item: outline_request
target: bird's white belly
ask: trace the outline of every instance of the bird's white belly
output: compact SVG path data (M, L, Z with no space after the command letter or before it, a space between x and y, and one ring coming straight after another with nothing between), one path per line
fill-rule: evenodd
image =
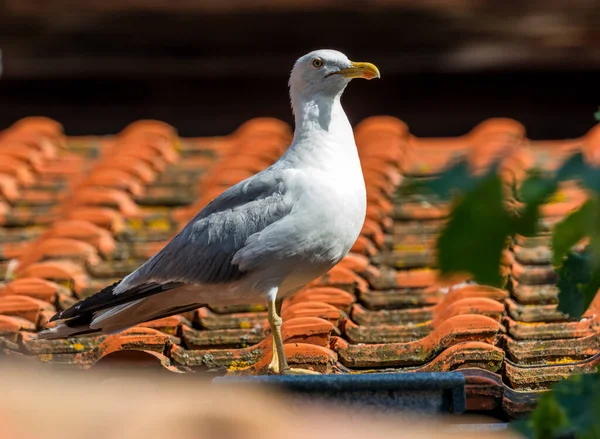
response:
M305 218L305 234L307 241L312 243L305 247L304 253L296 256L290 263L291 271L280 287L278 296L282 295L286 296L296 291L308 283L325 274L346 256L356 241L362 229L366 213L366 197L362 173L346 185L336 185L334 189L322 188L320 205L325 207ZM309 197L305 202L312 203ZM305 210L310 213L310 208Z
M226 284L194 287L196 294L213 300L208 304L248 304L265 302L265 295L277 287L277 298L288 297L312 281L325 274L346 256L358 237L363 226L366 213L366 193L363 178L359 168L345 175L333 175L329 172L315 172L310 174L310 178L301 182L302 193L295 194L295 210L278 224L274 224L270 234L265 231L265 236L261 242L270 242L272 250L263 255L264 261L240 280ZM281 234L280 230L285 230L287 234Z
M264 303L266 295L272 287L277 287L277 298L289 297L312 281L325 274L347 255L360 233L364 222L366 206L361 206L360 196L357 201L343 205L333 202L328 210L303 219L299 240L305 238L307 245L297 246L303 249L300 253L289 254L276 260L269 259L269 263L239 280L225 285L204 286L195 290L197 294L213 299L215 305ZM299 244L290 240L289 245Z

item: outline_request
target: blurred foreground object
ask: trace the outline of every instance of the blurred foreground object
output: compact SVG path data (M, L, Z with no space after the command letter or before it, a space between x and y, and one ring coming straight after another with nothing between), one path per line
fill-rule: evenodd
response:
M195 379L161 378L151 374L122 375L118 378L98 374L81 376L51 374L40 369L5 365L0 370L0 386L3 396L0 400L0 437L17 439L54 438L68 439L85 437L90 439L135 438L150 439L168 437L184 439L217 437L226 439L283 438L293 439L309 437L316 439L333 437L358 438L472 438L517 438L521 436L510 433L451 433L447 424L441 418L439 423L427 418L421 423L410 420L410 424L372 413L361 411L361 417L350 411L321 406L293 406L282 403L283 395L267 394L262 391L224 385L212 386Z

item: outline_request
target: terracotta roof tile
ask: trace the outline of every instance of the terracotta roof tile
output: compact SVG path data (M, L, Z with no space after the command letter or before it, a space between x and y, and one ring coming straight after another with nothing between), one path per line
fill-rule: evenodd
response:
M64 132L62 124L52 119L42 116L31 116L20 119L11 126L11 130L40 131L50 136L62 135Z
M35 178L34 174L28 165L28 164L3 152L3 148L0 147L0 174L5 174L13 177L20 186L30 186L35 182Z
M180 328L184 325L191 325L190 321L182 315L175 315L173 316L167 317L155 320L138 325L140 327L144 327L154 329L172 336L176 336L180 333Z
M90 282L84 268L76 262L61 260L50 261L34 263L27 266L19 273L19 278L36 277L50 280L62 285L69 285L72 283L73 290L77 295L82 295L87 287L89 289Z
M18 317L6 315L0 315L0 336L6 337L8 335L12 335L17 334L22 331L28 331L35 332L36 328L35 323L22 317Z
M14 141L8 141L0 139L0 154L5 158L9 157L24 165L32 172L39 173L42 165L48 158L44 156L44 154L34 147L27 144Z
M326 274L320 278L310 283L307 287L315 287L324 286L337 287L349 292L360 291L366 291L368 288L368 284L366 280L362 278L351 270L345 267L338 265L331 270Z
M362 276L368 269L370 262L367 256L356 253L351 252L342 259L342 261L338 264Z
M28 243L24 242L7 242L4 244L0 244L0 260L9 260L18 258L22 256L28 249Z
M541 365L552 364L558 361L566 363L589 358L597 355L600 350L600 339L596 333L590 336L572 339L534 340L526 340L520 341L509 338L506 339L506 348L507 354L511 360L519 364L527 365L536 364Z
M20 196L19 186L18 183L17 178L7 174L0 174L0 196L5 200L12 204L18 200Z
M292 134L291 127L286 123L276 118L264 117L256 117L245 122L237 128L235 132L231 134L231 137L235 139L240 139L252 137L278 137L285 141L291 140Z
M263 169L276 160L286 147L290 137L290 129L288 125L276 120L268 118L258 118L247 122L241 126L230 136L219 138L198 140L197 143L206 148L219 150L220 160L213 164L201 177L197 189L200 196L197 202L186 209L182 209L174 214L174 218L181 223L186 222L194 216L198 210L202 208L229 186L238 182L258 171Z
M443 322L428 335L415 341L405 343L365 344L350 344L338 338L338 345L334 347L338 353L343 364L353 368L414 366L421 365L432 359L443 350L459 342L474 341L482 341L493 344L500 329L498 322L488 317L475 315L458 315Z
M556 304L542 305L523 305L511 299L507 299L506 306L508 315L518 321L530 323L541 322L549 322L565 320L566 316L558 311Z
M385 325L427 324L434 326L452 316L464 314L477 314L486 315L497 319L504 314L504 304L502 299L499 300L485 297L471 297L452 299L448 298L439 302L435 305L428 307L409 308L397 309L385 309L373 311L364 308L358 304L354 305L352 312L352 318L362 325L374 326Z
M19 317L27 320L35 324L38 322L41 311L46 310L55 311L54 307L47 302L23 295L4 295L0 297L0 315Z
M518 390L534 390L547 389L553 384L564 379L569 376L580 373L590 373L595 371L600 364L600 355L597 354L584 360L578 361L567 357L560 358L555 361L551 361L538 367L534 367L530 365L520 367L508 360L505 365L505 374L511 387Z
M442 372L459 370L462 372L467 370L467 368L475 368L479 372L485 372L490 373L500 371L504 361L504 354L503 350L487 343L474 341L468 341L455 344L444 350L438 355L431 360L420 366L380 368L350 369L340 364L337 364L341 371L352 374L382 372Z
M28 251L19 258L19 266L15 272L18 275L23 269L29 265L43 260L58 259L66 259L94 265L101 261L94 246L86 242L78 240L66 238L54 238L50 237L37 241L34 245L29 247Z
M504 311L504 304L488 299L480 298L478 299L464 299L441 309L443 310L438 316L434 313L427 315L427 311L420 309L411 314L409 309L405 311L406 318L402 318L402 310L395 314L393 310L376 312L377 315L368 317L363 315L361 325L354 325L349 319L344 327L344 332L353 343L374 343L417 340L427 335L449 318L460 315L481 315L490 317L499 322ZM365 320L372 324L364 324ZM355 313L352 318L357 318Z
M120 367L127 366L131 368L135 368L136 371L147 370L164 373L185 373L190 371L189 369L177 364L173 364L171 358L161 353L150 350L140 350L120 349L116 348L113 350L107 349L102 356L94 363L89 367L107 367L116 366Z
M368 290L360 293L359 297L362 303L370 309L384 309L402 307L427 306L437 304L442 298L444 294L436 290L428 291L417 288L415 289L400 289L378 290Z
M14 206L11 208L9 207L4 215L2 226L14 228L21 227L25 227L44 226L49 224L57 218L57 213L53 210L45 206L40 207L20 206Z
M103 207L90 207L86 208L78 207L79 208L65 212L64 219L81 221L85 221L106 229L116 234L117 234L123 231L125 227L125 222L123 216L115 210Z
M97 347L107 336L91 337L80 337L64 339L50 340L38 340L26 335L21 335L23 349L30 354L46 356L61 354L70 355L89 351ZM71 356L72 362L76 362L77 358ZM52 361L52 358L46 358L46 360Z
M265 338L266 332L263 327L258 327L250 329L229 329L207 330L197 330L183 324L181 330L182 338L185 344L188 349L229 348L237 348L257 344Z
M134 161L140 161L146 163L154 171L159 174L165 171L168 164L167 160L155 149L150 147L143 147L146 145L137 143L131 144L124 144L121 142L117 143L119 148L118 156ZM172 162L177 161L176 157L171 157ZM109 157L112 159L113 156Z
M367 278L370 284L374 289L379 290L398 288L424 288L433 285L438 278L438 271L430 268L422 268L402 270L396 270L382 267L381 269L374 268L368 272Z
M364 170L363 175L365 182L367 193L374 194L382 194L391 197L394 191L395 186L389 182L386 176L379 173L375 171L369 170Z
M114 238L109 231L90 222L77 220L60 220L53 223L44 234L45 237L63 238L67 238L86 242L92 245L105 257L113 254L116 249L116 243Z
M481 170L501 156L503 177L521 179L526 169L538 166L550 171L577 149L593 157L598 126L579 139L563 141L530 141L521 123L508 119L486 120L461 137L428 139L415 137L401 120L386 116L367 118L354 128L367 189L367 219L353 250L338 266L284 302L282 330L289 364L330 373L412 372L461 370L466 375L468 406L474 410L504 409L511 417L532 409L540 390L570 373L590 371L598 361L600 294L583 319L572 322L556 311L556 276L551 265L550 232L555 223L585 200L585 193L568 183L543 208L540 236L515 239L503 254L504 274L510 278L510 291L468 283L468 275L441 280L436 269L435 241L448 216L450 206L424 197L395 192L397 188L441 171L454 157L465 156L473 169ZM61 125L45 119L24 121L0 133L0 156L9 158L0 167L0 191L10 195L0 199L0 259L5 271L13 257L21 259L15 278L0 287L0 350L39 358L44 362L85 369L115 362L157 367L170 372L204 369L234 375L265 373L273 351L264 304L207 308L146 323L116 335L52 341L32 340L33 333L47 324L56 307L63 309L130 272L161 248L196 212L227 187L268 166L285 150L292 135L290 126L276 119L259 118L246 122L228 136L180 139L175 128L160 121L137 121L113 137L65 138Z
M124 128L118 135L121 138L125 138L130 135L141 133L148 133L163 136L169 139L175 139L177 136L177 132L174 127L164 122L157 120L149 120L139 120L131 123Z
M53 282L40 278L19 278L0 286L0 296L15 295L22 295L27 296L47 302L52 303L58 293L66 293L67 289Z
M18 206L47 207L51 207L57 204L61 198L60 195L57 195L54 190L40 189L35 189L23 188L21 192L20 198L16 204Z
M141 180L135 176L123 170L103 168L93 171L86 179L84 184L85 186L110 188L127 192L132 196L141 196L144 192L144 186Z
M373 256L377 254L377 247L370 239L363 235L360 235L356 241L353 245L351 249L352 252L368 256Z
M599 323L597 318L571 322L552 322L548 323L547 320L542 322L537 322L517 321L507 316L504 318L503 323L507 329L508 334L515 340L547 340L565 338L577 338L590 336L597 332Z
M312 344L300 343L284 344L284 349L288 364L292 367L307 369L323 373L332 373L336 369L335 365L337 361L337 354L333 351L325 347ZM262 357L259 361L248 368L239 368L234 367L229 369L229 375L265 374L268 370L268 366L271 360L271 355Z
M408 126L401 120L391 116L379 115L381 116L372 116L365 119L360 122L355 126L354 130L357 140L360 144L361 136L369 136L375 133L388 133L403 138L407 138L409 131Z
M519 284L530 285L540 285L551 284L557 281L557 275L551 265L543 265L539 266L533 265L524 265L517 262L512 263L512 271L511 273L513 277Z
M329 321L334 324L337 324L343 316L342 311L333 305L324 302L312 301L307 302L299 302L288 306L282 309L281 315L282 319L289 319L307 317L317 317L324 320Z
M74 349L77 353L65 352L67 353L57 353L58 348L52 353L46 353L39 356L40 360L44 362L51 362L55 364L72 365L77 368L88 369L94 366L101 360L109 355L119 351L132 351L155 352L162 355L172 343L170 336L149 328L134 327L115 335L104 336L99 343L92 345L85 345L62 340L64 350L70 351ZM45 345L47 341L35 340L30 347L34 344ZM170 366L170 361L165 362Z
M110 161L105 161L97 164L94 169L97 171L107 169L116 169L127 173L140 180L145 184L149 184L155 181L157 178L156 172L152 169L150 165L141 160L132 160L131 158L115 156L117 157L111 157Z
M58 153L58 150L66 148L66 139L64 135L65 134L47 131L43 129L29 128L24 126L20 127L14 125L4 132L0 138L0 141L17 142L22 142L34 147L46 157L50 159L55 157Z
M67 203L64 207L66 209L74 209L80 206L87 206L110 207L120 212L123 217L140 217L141 213L138 207L132 199L125 192L114 189L95 187L78 189L69 199Z
M269 359L272 352L272 338L268 336L259 343L248 347L224 350L220 349L207 349L195 350L175 347L172 351L173 358L181 364L192 367L202 366L211 369L220 369L224 368L243 369L253 365L262 359ZM315 317L303 317L299 318L291 318L284 321L282 327L282 336L285 343L300 342L324 347L329 344L329 338L334 325L328 321Z
M64 145L60 139L55 139L40 133L23 131L17 131L9 129L1 133L0 137L0 141L3 145L10 144L15 144L24 145L29 148L31 148L40 153L45 159L50 160L56 158L58 154L58 148Z
M218 314L205 307L199 309L197 313L199 320L201 326L210 330L217 329L250 329L257 326L261 326L265 322L267 317L266 312L246 312L238 313Z
M319 302L326 303L335 307L348 314L350 312L351 306L355 301L356 299L355 295L341 289L333 287L315 287L313 288L305 288L289 298L285 300L281 310L283 310L292 305L305 302Z

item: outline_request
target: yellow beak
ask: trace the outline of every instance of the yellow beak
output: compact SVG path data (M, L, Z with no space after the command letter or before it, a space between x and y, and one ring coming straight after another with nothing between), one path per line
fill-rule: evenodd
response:
M374 64L366 62L351 62L351 67L341 70L336 73L350 79L359 78L363 78L368 80L376 78L380 78L380 73L378 69Z

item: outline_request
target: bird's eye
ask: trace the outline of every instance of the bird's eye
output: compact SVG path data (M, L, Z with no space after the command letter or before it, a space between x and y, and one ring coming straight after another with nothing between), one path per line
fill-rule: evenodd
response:
M315 58L312 62L313 67L318 69L322 67L323 67L324 63L320 58Z

